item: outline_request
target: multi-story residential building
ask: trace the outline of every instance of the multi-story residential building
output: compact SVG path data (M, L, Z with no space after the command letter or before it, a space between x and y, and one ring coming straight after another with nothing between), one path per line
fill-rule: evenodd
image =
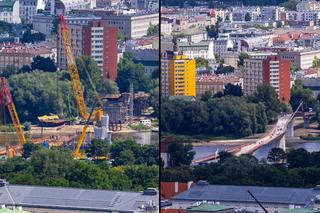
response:
M154 25L158 25L159 23L159 13L152 13L150 14L129 14L113 15L107 16L103 18L107 21L108 26L112 26L116 27L122 32L125 37L132 39L140 38L147 35L148 28L149 28L151 24Z
M26 65L30 66L33 60L33 58L39 55L43 57L49 57L55 60L56 52L55 48L51 48L46 45L31 46L27 46L19 44L2 44L4 45L0 45L0 71L3 71L8 65L13 66L17 68L18 69L25 65Z
M281 13L285 12L285 8L284 7L272 6L263 6L265 7L261 7L261 19L265 21L270 21L270 20L274 21L278 21L281 20Z
M278 95L280 101L284 101L288 102L290 99L290 61L281 59L279 56L270 56L265 59L246 59L244 62L244 75L243 86L245 95L252 95L256 92L258 85L264 84L268 84L272 86L276 91Z
M113 27L108 27L105 21L99 20L82 20L80 24L78 19L67 19L69 29L71 33L71 39L75 57L78 57L82 55L87 55L92 57L96 62L98 66L101 70L104 78L109 78L115 80L117 76L117 39L118 33L117 28ZM67 65L66 60L64 47L60 31L58 34L58 67L61 69L67 69Z
M179 51L181 51L183 55L186 55L188 59L189 58L193 59L198 58L202 58L211 60L215 58L214 55L214 42L212 41L202 41L197 43L181 42L178 43Z
M175 52L174 55L169 55L168 52L162 54L161 61L161 93L162 97L173 96L196 96L196 64L194 59L189 59L184 55L180 55Z
M230 15L230 20L236 22L240 22L245 21L245 15L248 14L250 15L252 21L256 21L260 15L261 14L260 7L244 7L246 8L239 7L241 8L238 7L234 8L231 14Z
M0 1L0 20L5 22L17 24L21 22L20 17L19 11L20 9L19 5L19 1L5 0L4 1Z
M226 52L227 54L228 48L232 48L233 46L231 40L228 38L219 38L214 41L214 54L219 56L220 58L224 58L225 54Z
M161 58L161 79L161 97L168 97L169 95L169 59L167 57L166 53L162 53Z
M37 12L38 1L36 0L21 0L20 3L20 13L21 21L27 23L32 23L33 17Z
M189 59L184 55L174 55L173 59L169 60L169 94L171 96L196 96L196 64L194 59Z
M33 23L33 29L37 31L46 35L46 37L50 37L53 29L53 21L55 17L47 14L39 13L33 16L33 20L32 25Z
M303 0L299 2L296 6L298 12L313 11L319 11L320 9L320 2L313 0Z
M320 17L320 11L307 11L301 12L293 11L290 11L286 12L286 19L287 21L296 22L305 22L307 23L313 21L315 23L317 23L319 21Z
M203 75L197 76L196 81L196 94L198 98L200 96L207 92L210 92L211 94L215 94L219 92L223 92L225 85L230 84L242 86L242 84L241 80L238 76L232 75L216 75L213 74L209 75Z
M296 69L306 69L312 67L312 63L314 59L317 55L318 58L320 54L320 49L297 49L299 50L287 51L279 52L279 55L282 59L289 60Z

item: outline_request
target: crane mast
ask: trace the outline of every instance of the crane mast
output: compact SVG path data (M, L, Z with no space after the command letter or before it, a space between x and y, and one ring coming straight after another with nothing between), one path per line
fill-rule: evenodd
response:
M4 77L1 77L1 86L0 103L1 104L5 103L7 105L9 113L13 123L15 130L17 134L20 145L22 145L27 142L26 141L23 129L18 116L13 100L11 94L10 89Z
M85 139L86 134L92 114L94 116L93 120L99 122L103 114L103 110L101 109L94 110L94 107L89 115L89 113L84 99L82 86L81 83L72 47L70 33L65 19L63 15L59 15L59 17L61 28L61 33L66 55L68 68L72 84L73 91L77 104L79 112L82 117L86 122L81 134L78 142L73 154L74 158L81 158L82 154L80 153L80 149ZM90 77L87 72L90 81L92 84Z
M60 15L59 17L61 28L61 33L65 51L65 55L66 55L69 73L70 75L73 92L74 93L78 108L79 112L83 119L87 120L89 116L87 107L84 99L82 86L81 83L76 62L73 51L70 34L66 21L63 15Z

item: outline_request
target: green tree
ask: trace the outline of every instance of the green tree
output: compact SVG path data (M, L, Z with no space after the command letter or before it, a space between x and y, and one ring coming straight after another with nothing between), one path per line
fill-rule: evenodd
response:
M118 65L118 70L119 70L117 79L116 81L120 90L120 92L128 92L129 90L130 82L133 83L134 91L142 91L149 92L151 85L150 80L148 77L142 64L138 64L134 63L133 58L131 54L124 54L124 55L123 59L121 59L119 64Z
M314 108L317 102L313 95L312 91L309 89L307 89L303 88L303 84L302 81L298 80L297 80L291 89L291 94L290 103L292 107L293 111L294 109L295 111L300 104L302 100L304 105L304 110L308 110L310 108Z
M0 76L3 77L8 78L13 75L17 74L17 68L15 66L11 65L7 65L5 69L1 72Z
M149 26L147 32L147 36L155 35L159 33L159 24L155 25L154 25L150 23L149 22Z
M251 20L251 15L247 12L245 15L245 20L246 22L250 22Z
M279 111L279 103L280 103L278 99L277 94L275 90L272 86L265 84L261 85L260 84L257 88L257 92L254 95L258 102L262 102L266 107L266 111L269 122L272 122L277 120L277 116Z
M118 87L117 86L115 82L109 79L103 79L101 70L98 66L96 62L89 56L83 55L76 59L76 63L78 68L80 79L84 89L84 96L87 103L87 104L91 106L94 102L96 98L97 98L94 90L96 90L98 94L96 94L100 97L103 96L107 94L115 94L119 93Z
M28 158L32 155L32 153L38 150L39 150L40 146L32 143L25 143L23 146L23 152L22 154L23 158L27 159Z
M289 0L281 4L281 6L285 7L287 10L296 11L296 5L301 1L297 0Z
M168 148L168 153L170 157L169 162L170 160L171 167L178 167L184 165L190 165L192 161L195 154L195 153L196 152L192 151L193 147L192 144L184 144L176 142L172 143L171 143Z
M315 55L312 63L312 67L314 68L316 68L320 67L320 59L316 56Z
M224 74L226 75L234 72L234 67L230 66L223 66L221 63L220 65L216 71L214 72L217 74Z
M27 28L27 29L23 34L21 41L23 43L36 43L41 41L45 41L46 36L42 33L31 33L31 29L29 28Z
M32 70L29 65L24 65L19 69L18 73L28 73L32 71Z
M220 151L219 154L219 163L224 163L226 160L227 159L233 156L232 155L230 152L224 151Z
M244 65L244 61L245 59L249 59L250 58L249 54L245 53L240 53L239 57L238 66L239 67L243 67Z
M40 70L48 72L55 72L57 69L55 64L53 60L49 57L43 58L45 57L39 56L37 56L33 58L33 63L32 61L31 66L32 70Z
M287 155L287 161L289 168L303 168L308 166L309 165L309 161L310 155L305 149L301 148L297 149L296 149L289 151L289 153Z
M286 158L286 154L283 149L279 148L272 148L269 152L267 158L269 162L276 163L283 163Z
M107 140L95 139L94 138L85 150L85 154L86 153L88 157L96 158L99 157L106 157L108 155L109 149L109 141Z
M47 115L51 113L58 114L68 117L75 117L77 110L75 105L70 81L62 80L58 80L59 90L64 92L58 93L57 86L57 78L55 73L51 73L38 71L32 71L34 72L14 75L9 78L9 84L11 88L11 92L16 106L17 111L22 122L27 121L36 122L38 116Z
M243 94L241 86L237 85L235 85L228 83L230 84L225 85L224 91L224 95L239 96L243 96Z

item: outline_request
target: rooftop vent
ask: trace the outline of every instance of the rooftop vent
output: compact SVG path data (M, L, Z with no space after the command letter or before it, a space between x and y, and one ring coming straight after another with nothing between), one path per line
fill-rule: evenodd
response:
M204 180L199 180L197 183L197 185L203 186L208 185L210 184L206 181Z
M7 184L9 183L4 179L0 179L0 187L3 187Z
M154 188L147 188L147 189L143 191L143 195L157 195L157 190Z

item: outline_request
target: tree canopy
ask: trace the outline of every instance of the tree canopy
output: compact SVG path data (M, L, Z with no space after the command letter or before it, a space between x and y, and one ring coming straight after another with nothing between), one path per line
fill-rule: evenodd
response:
M125 53L123 58L121 59L119 64L118 65L118 70L119 70L117 79L116 81L120 90L120 92L127 92L129 91L130 83L133 83L134 91L142 91L149 92L151 85L150 78L148 77L142 64L138 64L134 63L132 55L129 53Z

